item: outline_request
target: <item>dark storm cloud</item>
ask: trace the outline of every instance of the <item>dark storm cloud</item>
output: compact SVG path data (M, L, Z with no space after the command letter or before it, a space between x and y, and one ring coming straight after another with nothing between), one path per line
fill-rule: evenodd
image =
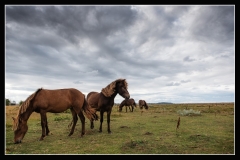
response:
M6 36L5 60L6 64L6 92L8 96L16 92L14 98L24 100L18 96L27 97L30 92L41 86L53 88L72 87L80 88L85 94L91 90L100 90L114 80L118 78L126 78L129 84L129 90L136 100L144 98L154 101L161 101L161 97L168 97L170 101L184 101L183 94L194 91L197 95L202 96L203 88L207 88L210 94L219 90L228 90L227 95L234 94L234 52L234 6L194 6L166 5L150 6L146 5L134 6L125 5L121 6L88 5L84 6L42 5L23 6L15 5L7 5L5 26ZM117 102L122 101L121 97L117 97ZM199 87L192 91L193 86ZM24 95L18 93L23 90Z
M24 26L41 28L42 30L47 29L60 35L65 39L69 40L73 43L77 43L83 37L88 37L95 38L99 40L103 38L105 39L108 35L120 29L123 29L130 25L134 22L135 15L135 11L130 9L130 6L114 6L112 7L102 6L43 6L7 6L6 11L6 23L13 21L19 24Z
M192 36L196 37L197 39L205 41L215 41L215 40L219 43L226 42L230 42L232 43L234 39L234 6L207 6L202 8L196 9L197 15L190 29L193 34Z

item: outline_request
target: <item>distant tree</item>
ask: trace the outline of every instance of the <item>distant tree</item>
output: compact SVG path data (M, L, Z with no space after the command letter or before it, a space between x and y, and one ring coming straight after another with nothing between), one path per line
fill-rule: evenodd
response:
M6 106L9 106L10 104L10 100L5 98Z
M23 102L22 99L19 103L20 107L21 106Z

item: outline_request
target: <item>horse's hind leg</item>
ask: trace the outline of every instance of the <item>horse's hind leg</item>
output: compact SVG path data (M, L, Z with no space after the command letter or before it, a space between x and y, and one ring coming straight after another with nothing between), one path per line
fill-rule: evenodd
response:
M81 121L82 127L81 138L85 133L85 118L82 111L81 110L78 114L79 117Z
M129 107L130 112L133 112L133 106L131 104Z
M73 122L72 127L70 132L68 136L71 136L74 132L75 127L78 119L77 116L77 114L71 107L70 111L71 109L73 120L72 119Z
M94 121L93 123L94 119L91 119L90 122L90 128L93 129L94 127ZM94 116L97 117L96 120L98 119L98 115L96 113L96 111Z
M100 111L100 123L99 132L102 132L102 127L103 119L103 115L104 111Z
M89 122L91 123L90 128L93 129L94 128L94 124L93 119Z

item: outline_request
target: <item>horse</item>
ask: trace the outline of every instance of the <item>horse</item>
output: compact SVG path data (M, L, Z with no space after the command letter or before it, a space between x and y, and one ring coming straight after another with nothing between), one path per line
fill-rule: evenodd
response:
M126 81L126 79L117 79L109 84L104 88L102 88L101 92L97 92L93 91L88 93L87 98L88 103L91 107L96 109L96 113L98 110L100 113L100 123L99 132L102 132L102 128L103 118L104 112L107 112L107 117L108 133L111 133L110 126L110 117L113 105L114 105L114 99L118 93L120 95L124 98L127 99L131 98L130 97L130 95L127 89L128 85L128 84ZM92 119L90 122L91 124L90 128L92 129L94 128L94 124Z
M119 106L119 112L121 112L124 105L125 107L126 105L126 113L127 111L127 107L129 107L130 112L133 112L134 106L136 107L136 104L134 99L132 98L128 99L126 99L121 102ZM132 111L131 109L132 107Z
M95 114L95 109L91 108L88 104L86 100L85 95L80 91L74 88L64 89L49 90L47 89L39 88L22 103L20 107L16 118L12 117L13 119L14 143L15 144L21 143L22 140L27 132L28 128L27 122L30 116L34 112L39 113L41 118L42 135L39 140L43 140L45 136L49 134L50 131L48 127L47 115L46 117L47 112L55 113L59 113L64 111L70 109L72 114L73 120L73 124L70 132L68 136L70 136L74 133L74 129L76 125L79 116L82 124L81 138L85 133L85 117L83 113L84 112L88 119L95 120L99 117Z
M143 106L147 111L148 107L148 106L145 100L139 100L139 105L140 109L143 109Z

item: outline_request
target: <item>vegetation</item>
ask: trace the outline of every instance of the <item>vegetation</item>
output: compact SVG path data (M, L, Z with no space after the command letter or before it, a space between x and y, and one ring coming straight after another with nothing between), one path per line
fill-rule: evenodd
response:
M201 113L202 112L191 109L187 110L189 109L185 109L181 110L178 110L177 112L179 115L186 116L201 115Z
M9 106L11 102L10 100L5 98L5 102L6 106Z
M19 102L19 106L21 106L23 102L22 100Z
M20 144L13 144L12 117L16 116L19 106L6 106L5 147L5 154L11 155L14 154L235 154L235 130L234 126L235 118L235 112L234 103L222 103L200 104L149 104L149 110L136 108L133 112L118 112L116 104L113 108L111 116L111 126L112 134L107 133L107 121L106 113L104 113L103 130L102 134L98 132L99 125L99 121L94 122L95 128L90 130L90 121L86 118L86 134L80 138L81 127L80 118L78 121L73 135L69 137L70 128L67 127L71 123L72 117L70 112L56 113L47 113L50 135L46 137L43 141L38 141L41 135L41 128L40 115L33 112L28 121L28 131L24 138ZM186 113L196 113L197 116L190 114Z

